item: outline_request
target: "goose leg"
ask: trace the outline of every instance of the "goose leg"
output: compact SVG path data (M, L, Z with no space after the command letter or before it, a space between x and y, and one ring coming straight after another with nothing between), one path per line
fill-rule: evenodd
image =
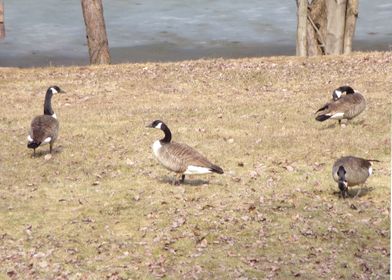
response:
M183 183L184 183L185 178L185 174L182 174L180 182Z
M53 142L50 142L50 154L52 154L53 146Z
M179 178L180 178L181 174L176 174L176 175L172 183L174 185L180 185L181 181Z
M361 191L361 189L360 187L357 193L354 197L355 198L357 198L359 195Z
M341 191L341 196L343 199L347 198L348 194L348 190L346 189L342 190Z

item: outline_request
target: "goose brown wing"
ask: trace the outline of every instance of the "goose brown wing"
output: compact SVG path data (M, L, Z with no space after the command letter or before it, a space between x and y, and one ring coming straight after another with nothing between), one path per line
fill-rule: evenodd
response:
M359 104L364 102L365 101L364 97L360 94L359 93L355 93L355 94L346 95L345 98L349 99L351 102L351 103L355 104Z
M166 146L167 152L177 159L175 160L179 162L180 162L183 167L185 172L188 165L191 165L203 167L207 167L209 168L213 166L213 164L205 157L197 151L188 145L174 142L171 142L170 144Z
M338 113L344 113L345 118L350 119L356 116L362 112L365 108L366 107L366 103L363 97L359 94L353 94L355 95L349 94L351 95L346 95L341 98L335 102L331 103L328 104L328 108L322 113L326 114L330 114L332 115Z
M42 115L34 118L31 123L31 129L30 134L33 140L39 143L43 142L47 137L52 137L50 138L55 139L57 136L59 125L58 120L48 115Z

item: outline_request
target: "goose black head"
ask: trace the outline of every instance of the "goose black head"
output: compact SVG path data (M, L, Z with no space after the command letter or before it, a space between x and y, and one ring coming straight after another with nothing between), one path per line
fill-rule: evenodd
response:
M162 144L163 143L169 143L171 140L171 132L169 128L167 127L165 123L159 120L155 120L150 124L145 127L154 128L156 128L161 130L164 132L165 136L164 138L160 140Z
M53 86L49 87L47 91L51 93L51 94L64 93L65 93L65 91L61 89L57 86Z
M150 124L145 127L153 128L162 129L164 125L165 126L166 126L162 121L158 120L155 120Z
M338 100L342 95L345 91L346 94L353 94L355 93L354 89L349 86L341 86L333 91L332 96L334 101Z
M339 179L338 180L338 186L340 190L342 196L344 199L347 195L348 191L348 184L346 178L345 179L346 172L345 168L342 166L341 165L338 169L337 174Z

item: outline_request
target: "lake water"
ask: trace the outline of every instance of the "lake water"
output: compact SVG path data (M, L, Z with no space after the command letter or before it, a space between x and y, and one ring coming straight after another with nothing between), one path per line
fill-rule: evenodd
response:
M273 55L295 55L296 5L294 0L281 1L271 0L246 0L242 1L224 0L196 0L192 1L178 0L143 0L136 1L104 0L104 13L113 62L158 61L168 61L206 57L235 57ZM4 0L5 14L6 38L0 42L0 66L25 66L87 64L88 58L83 17L79 0L42 0L38 1L24 0ZM392 50L392 0L361 0L354 45L355 50Z

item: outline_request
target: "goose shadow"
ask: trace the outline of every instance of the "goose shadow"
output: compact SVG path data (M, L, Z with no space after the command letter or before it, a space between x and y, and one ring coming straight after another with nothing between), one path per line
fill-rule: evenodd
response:
M44 149L36 150L35 155L32 151L31 157L34 158L38 158L48 154L53 154L51 155L60 154L63 150L62 146L55 148L52 149L52 153L50 153L49 149Z
M332 129L336 127L341 127L337 124L339 123L332 123L327 126L324 126L319 129L321 130L325 130Z
M351 198L362 197L374 190L374 189L375 188L371 187L363 186L365 187L350 188L348 189L347 198ZM334 195L339 197L340 198L341 198L341 194L340 191L334 191L333 194Z
M161 183L163 183L175 186L187 185L188 186L197 186L208 185L209 183L209 181L200 179L190 179L186 177L184 181L184 182L181 183L177 185L173 184L173 182L175 178L175 176L162 176L164 177L159 177L157 180Z
M342 126L343 124L347 127L352 126L356 127L357 126L364 126L365 122L365 120L359 120L361 121L356 121L342 122ZM337 121L326 126L324 126L321 128L319 129L323 130L326 130L336 128L342 128Z

